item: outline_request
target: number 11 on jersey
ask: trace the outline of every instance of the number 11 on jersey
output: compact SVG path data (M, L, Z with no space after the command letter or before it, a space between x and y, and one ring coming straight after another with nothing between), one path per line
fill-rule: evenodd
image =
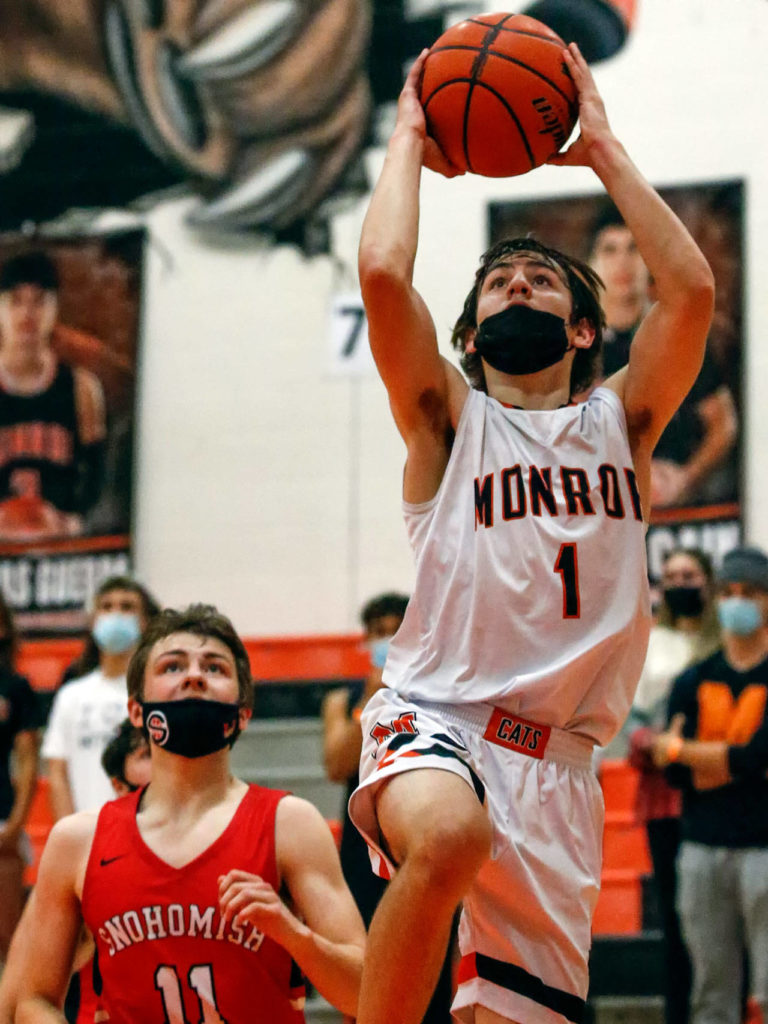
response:
M560 574L563 590L563 618L570 619L580 618L580 599L578 567L577 547L575 543L562 543L554 567L554 571Z

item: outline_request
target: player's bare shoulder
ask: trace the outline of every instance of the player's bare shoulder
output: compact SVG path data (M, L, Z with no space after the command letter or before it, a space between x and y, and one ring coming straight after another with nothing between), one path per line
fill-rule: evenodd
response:
M46 877L56 878L61 882L71 883L76 895L80 897L98 819L98 811L83 811L66 816L58 821L51 830L43 854L40 867L39 880L44 881Z

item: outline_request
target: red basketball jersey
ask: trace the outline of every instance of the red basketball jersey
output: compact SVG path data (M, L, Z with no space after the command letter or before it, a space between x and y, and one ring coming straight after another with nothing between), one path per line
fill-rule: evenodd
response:
M257 875L279 890L275 848L275 818L277 806L285 793L251 785L222 835L190 863L176 870L156 856L142 840L135 820L140 792L106 804L100 812L84 881L82 901L83 916L96 941L94 984L100 1002L99 1020L122 1024L295 1024L303 1022L303 983L292 959L282 947L254 927L226 924L218 910L218 877L237 867Z

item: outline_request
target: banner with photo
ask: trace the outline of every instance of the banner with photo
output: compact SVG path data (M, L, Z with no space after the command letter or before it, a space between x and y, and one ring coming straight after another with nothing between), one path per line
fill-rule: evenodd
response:
M657 580L665 553L676 545L701 547L717 561L741 539L741 456L744 416L742 394L743 315L742 272L744 188L739 180L658 189L662 196L687 226L708 259L716 278L716 307L703 366L691 390L655 448L652 465L652 504L647 543L650 577ZM545 243L586 261L600 274L605 286L603 301L607 324L604 336L601 380L627 363L634 333L653 298L654 284L627 229L608 197L596 195L537 201L491 203L488 210L490 243L505 237L532 235Z
M26 637L66 635L83 631L94 591L107 576L126 573L130 568L137 354L140 332L144 230L130 230L77 238L0 236L0 589L13 610L20 633Z

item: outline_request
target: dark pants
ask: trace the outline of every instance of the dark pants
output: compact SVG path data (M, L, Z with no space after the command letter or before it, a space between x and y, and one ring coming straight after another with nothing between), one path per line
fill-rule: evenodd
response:
M692 973L690 959L682 937L676 906L677 881L676 874L676 860L680 842L680 822L678 818L665 818L647 821L646 826L650 853L653 866L655 887L664 939L665 1019L666 1024L687 1024L689 1016Z

